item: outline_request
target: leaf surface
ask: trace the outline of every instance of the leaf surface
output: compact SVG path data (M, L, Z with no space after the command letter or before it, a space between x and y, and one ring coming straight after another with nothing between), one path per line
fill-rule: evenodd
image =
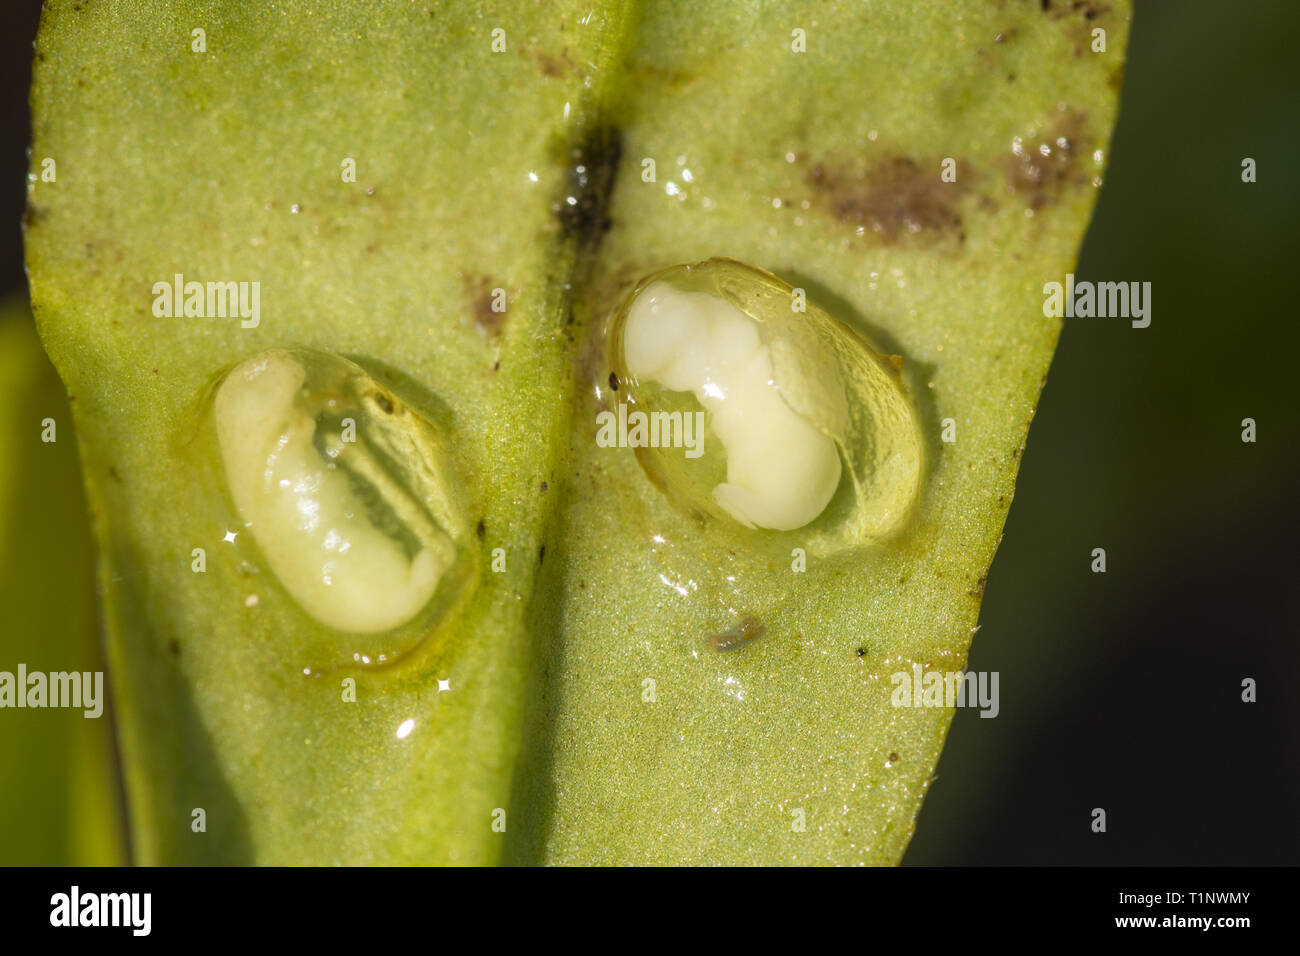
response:
M1031 416L1060 326L1043 315L1043 284L1069 272L1095 199L1122 70L1127 7L1028 3L630 4L53 4L47 6L36 53L34 167L55 156L59 180L31 186L27 258L41 334L75 401L98 537L136 853L143 862L446 863L533 862L894 863L902 856L953 710L890 705L895 672L962 670ZM714 256L730 256L773 272L902 363L927 455L917 512L901 535L792 566L792 558L684 512L650 481L632 451L595 446L595 413L611 404L606 321L622 295L648 272ZM476 569L453 616L391 667L353 664L378 645L326 629L293 602L238 524L202 408L223 369L270 348L309 348L347 357L448 433ZM178 274L195 281L260 281L260 321L156 316L153 289ZM762 635L721 652L709 640L752 618ZM1091 52L1092 30L1106 30L1107 52ZM193 548L206 550L206 572L192 571Z
M8 673L26 702L28 688L16 683L19 670L46 675L44 708L10 709L17 700L7 701L0 732L0 841L7 866L118 865L126 856L107 687L103 677L103 652L95 602L93 543L87 521L70 408L60 380L41 348L26 301L16 296L0 304L0 534L0 607L4 607L4 625L0 635L0 671ZM73 690L83 707L54 707L50 688L54 681ZM49 675L75 675L84 675L64 681Z

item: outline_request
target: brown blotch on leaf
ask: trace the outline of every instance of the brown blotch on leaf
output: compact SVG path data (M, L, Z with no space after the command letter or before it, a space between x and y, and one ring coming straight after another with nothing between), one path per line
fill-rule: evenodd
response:
M494 289L500 287L487 274L475 277L466 277L462 279L462 288L470 303L471 315L480 333L489 338L499 337L503 331L508 313L504 311L493 311Z
M1040 0L1039 5L1042 12L1050 13L1054 19L1058 20L1073 15L1081 15L1084 20L1092 21L1109 12L1111 8L1109 4L1088 0Z
M558 78L567 74L580 75L580 68L570 55L567 49L555 54L536 48L531 48L525 51L527 56L534 60L544 75L551 78Z
M713 636L709 640L710 647L719 652L736 649L762 636L767 628L753 615L745 615L733 628Z
M626 70L635 85L639 87L653 86L671 92L693 83L701 78L701 74L671 69L650 60L633 57L627 65Z
M1004 167L1008 192L1025 198L1028 208L1037 211L1059 200L1067 187L1088 185L1089 177L1081 159L1092 152L1084 115L1077 112L1067 112L1049 131L1030 137L1016 137L1012 142Z
M817 204L844 224L863 228L863 235L891 245L912 237L932 240L948 234L960 237L964 233L959 204L973 172L966 161L956 160L956 182L945 182L941 177L943 168L941 159L919 161L903 155L882 159L870 168L840 165L828 160L812 164L805 177Z
M568 152L569 175L564 196L556 201L555 208L562 235L575 239L589 251L594 252L612 225L609 209L609 201L622 153L622 135L620 130L610 124L598 124L584 132Z

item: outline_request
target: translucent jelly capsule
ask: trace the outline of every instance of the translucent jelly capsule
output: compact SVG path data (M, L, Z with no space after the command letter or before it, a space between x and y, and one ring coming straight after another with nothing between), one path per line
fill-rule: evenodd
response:
M359 633L385 632L408 622L430 603L443 577L456 561L460 527L437 434L432 426L352 362L333 355L305 350L276 350L257 355L232 368L215 391L213 414L227 484L234 504L274 574L295 601L316 620L340 631Z
M732 259L712 259L697 264L672 267L643 279L617 310L612 327L612 361L629 406L620 411L620 425L650 477L674 499L696 512L728 519L749 528L776 531L806 529L852 541L870 541L887 535L905 523L918 495L923 451L914 411L900 379L897 361L882 355L849 327L823 312L775 276Z

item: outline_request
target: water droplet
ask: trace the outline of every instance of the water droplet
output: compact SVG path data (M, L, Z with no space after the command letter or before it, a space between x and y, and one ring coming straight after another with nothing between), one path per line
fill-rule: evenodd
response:
M711 259L700 263L671 267L644 278L619 306L611 328L611 363L618 377L630 427L638 411L645 426L644 441L628 440L647 475L675 503L691 513L758 532L800 531L799 538L819 550L876 540L900 528L910 515L919 491L923 449L915 413L900 377L901 359L880 354L865 339L772 274L731 259Z
M318 621L340 631L361 634L387 632L404 625L432 605L439 588L455 585L466 532L454 501L443 442L436 428L355 364L335 355L305 350L274 350L252 357L233 368L215 390L212 411L227 487L237 510L267 566L297 604Z

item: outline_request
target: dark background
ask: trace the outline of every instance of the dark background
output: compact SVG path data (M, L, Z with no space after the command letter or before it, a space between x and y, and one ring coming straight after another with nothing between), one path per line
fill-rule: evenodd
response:
M1295 600L1300 511L1297 507L1297 303L1300 128L1300 6L1292 2L1137 2L1109 169L1076 272L1080 279L1152 282L1152 323L1146 330L1113 321L1067 320L1030 435L1002 544L991 570L969 668L1000 671L1001 713L995 720L959 710L905 861L910 864L1276 864L1300 862L1300 711L1293 683L1300 675ZM1258 681L1258 703L1241 703L1241 680ZM1241 419L1257 420L1257 444L1241 442ZM1257 161L1257 183L1241 183L1242 158ZM1091 551L1105 547L1108 571L1091 573ZM1094 807L1107 810L1107 833L1090 831Z
M1300 404L1296 400L1300 138L1300 4L1281 0L1137 0L1121 110L1099 203L1076 273L1080 279L1152 282L1152 324L1141 331L1117 321L1068 320L1030 436L1005 536L988 583L969 668L1000 672L1001 714L992 720L959 710L905 862L909 864L1290 864L1300 862L1300 710L1291 684L1300 674L1294 601L1300 514L1296 501ZM23 289L20 221L25 200L31 46L40 13L37 0L7 0L0 80L5 109L0 144L0 294ZM1258 703L1240 702L1244 677L1258 681ZM1241 419L1257 420L1257 443L1241 442ZM1107 549L1107 573L1089 571L1095 547ZM1257 183L1241 183L1242 158L1257 161ZM1107 811L1107 833L1091 832L1094 807Z

